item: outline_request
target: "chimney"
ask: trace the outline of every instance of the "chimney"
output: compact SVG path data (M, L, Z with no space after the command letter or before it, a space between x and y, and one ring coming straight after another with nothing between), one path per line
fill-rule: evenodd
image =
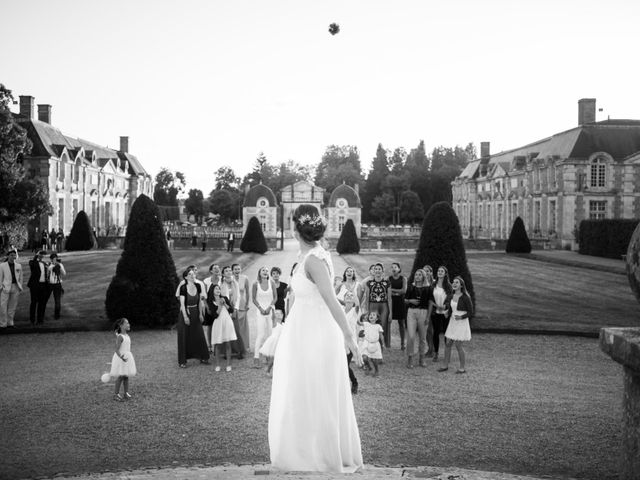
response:
M19 98L20 102L20 115L24 116L31 120L34 118L35 97L29 96L22 96L22 94Z
M120 147L119 151L124 153L128 153L129 136L120 136Z
M485 158L490 156L490 142L481 142L480 145L480 156L481 158Z
M48 124L51 124L51 109L52 109L51 105L45 104L39 104L38 107L38 120L44 122Z
M579 125L583 125L588 123L592 123L596 121L596 98L583 98L578 101L579 107Z

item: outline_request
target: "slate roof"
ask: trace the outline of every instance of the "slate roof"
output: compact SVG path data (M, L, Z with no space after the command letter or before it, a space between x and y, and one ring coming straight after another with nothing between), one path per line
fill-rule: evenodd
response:
M640 151L640 120L606 120L582 125L521 147L491 155L489 159L489 165L500 164L505 171L509 172L515 168L515 159L546 159L552 157L560 159L586 159L592 154L600 151L608 153L617 161L621 161L633 154ZM469 163L458 178L471 178L478 172L479 160Z
M244 197L243 207L255 207L259 198L263 197L267 198L270 207L277 206L276 196L272 190L267 186L262 184L258 184L250 188Z
M32 156L59 157L63 149L67 148L73 158L82 147L85 151L86 156L89 160L94 151L99 161L99 165L103 166L111 159L115 165L119 158L127 159L129 163L129 173L136 175L149 175L144 169L135 156L128 153L120 152L116 150L96 144L86 140L65 135L57 128L47 123L34 119L30 119L15 113L14 117L21 126L27 130L28 136L33 143Z
M346 199L349 208L361 208L362 206L359 195L354 188L344 183L335 188L331 194L328 205L328 207L335 207L338 199L342 198Z

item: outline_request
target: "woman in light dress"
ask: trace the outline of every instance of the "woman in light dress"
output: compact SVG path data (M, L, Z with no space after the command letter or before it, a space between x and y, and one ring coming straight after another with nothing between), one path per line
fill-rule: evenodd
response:
M467 292L464 281L460 276L456 276L451 285L453 293L447 297L446 303L450 314L449 323L445 333L445 353L444 366L437 371L442 372L447 371L450 360L452 346L455 345L458 353L460 365L455 373L460 374L466 373L465 365L466 359L463 343L471 340L471 334L469 320L473 313L473 306L471 298Z
M261 368L259 350L267 339L271 334L273 326L273 310L277 299L276 288L269 275L269 269L263 266L258 272L257 280L252 287L252 300L257 309L256 316L256 340L254 350L254 368Z
M299 205L294 214L295 234L300 246L299 261L291 280L295 298L279 339L275 352L268 432L271 462L274 468L289 471L313 471L343 473L352 473L363 466L359 433L353 405L348 370L344 355L346 346L361 366L362 360L357 348L353 332L332 288L333 268L329 253L318 244L326 228L326 223L313 205Z

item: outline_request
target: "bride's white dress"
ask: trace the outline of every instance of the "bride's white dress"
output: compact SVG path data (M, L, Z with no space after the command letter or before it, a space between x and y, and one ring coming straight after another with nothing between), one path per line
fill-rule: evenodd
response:
M275 351L268 433L272 466L287 471L314 471L352 473L363 465L359 434L351 394L343 335L314 283L307 278L305 271L305 263L309 255L314 255L328 263L331 280L334 275L330 254L319 246L312 249L299 263L291 279L291 285L295 295L294 304L285 322Z

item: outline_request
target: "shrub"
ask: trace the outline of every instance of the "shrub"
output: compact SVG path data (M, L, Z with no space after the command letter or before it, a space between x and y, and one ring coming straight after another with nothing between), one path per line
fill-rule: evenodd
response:
M514 221L506 246L506 253L530 253L532 249L531 244L526 231L523 220L518 216Z
M80 211L75 218L71 231L67 239L65 247L67 251L79 251L90 250L94 245L94 237L88 216L84 211Z
M358 240L354 223L351 219L348 219L343 228L336 247L336 251L340 254L358 254L360 250L359 240Z
M152 326L163 326L172 325L177 318L179 307L175 295L178 279L174 262L167 245L158 208L149 197L142 195L137 198L132 207L122 254L116 268L116 273L108 287L105 304L107 316L111 321L124 316L133 324Z
M446 202L436 202L429 210L424 218L422 230L412 272L412 276L416 269L429 264L435 273L440 265L447 267L450 278L460 275L463 279L475 306L475 294L471 276L468 266L459 221L452 207Z
M252 217L249 221L247 228L242 238L240 248L242 252L253 252L263 254L269 250L261 226L257 217Z
M589 255L620 259L622 255L627 254L627 248L634 230L639 223L639 219L604 219L602 220L583 220L580 224L578 231L579 254Z

